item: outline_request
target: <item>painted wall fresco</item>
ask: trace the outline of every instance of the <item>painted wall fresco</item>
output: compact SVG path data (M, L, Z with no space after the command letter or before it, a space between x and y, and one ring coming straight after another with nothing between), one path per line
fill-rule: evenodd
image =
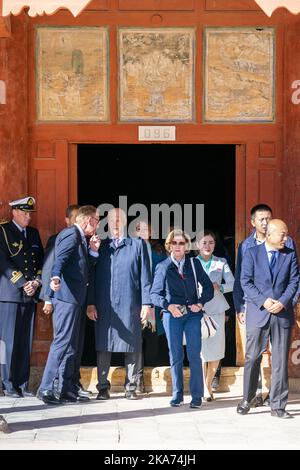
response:
M257 121L274 121L274 30L270 28L261 29L249 28L207 28L205 32L204 51L205 62L204 69L205 78L204 121L242 121L246 122Z
M37 116L39 121L107 121L109 116L108 105L108 40L106 28L90 27L67 27L63 28L39 27L37 31L36 63L37 69Z
M192 121L194 117L194 53L195 33L193 28L172 28L146 29L120 28L119 34L119 121Z

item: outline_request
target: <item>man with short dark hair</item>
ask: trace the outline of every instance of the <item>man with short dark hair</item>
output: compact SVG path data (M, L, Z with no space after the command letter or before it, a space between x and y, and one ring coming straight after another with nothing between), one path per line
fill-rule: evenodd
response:
M53 309L52 298L53 292L50 287L50 283L51 273L54 262L55 241L58 233L51 236L48 240L46 247L43 267L42 272L42 288L40 294L40 299L44 301L43 312L47 315L53 314ZM80 370L81 360L83 352L86 320L85 307L84 305L80 318L79 331L80 331L76 353L75 360L73 383L75 388L76 388L79 396L89 396L91 393L83 387L80 381ZM67 228L71 226L75 223L80 206L76 204L67 206L65 220ZM58 386L59 388L59 379L58 376L54 383L54 389L59 393Z
M54 263L52 268L50 286L53 292L53 299L54 311L53 316L54 336L39 391L37 396L47 404L58 404L62 402L71 402L82 401L89 398L79 395L73 384L75 357L78 341L80 317L86 298L88 282L88 276L90 260L88 255L97 257L100 244L99 238L95 233L99 220L99 215L96 208L92 206L82 206L78 212L75 224L61 231L56 238ZM63 363L65 368L59 378L63 381L59 386L60 396L55 396L53 389L53 384L58 374ZM86 239L87 236L91 237L89 249Z
M241 284L247 298L246 330L247 336L244 375L243 400L238 404L237 412L243 416L248 413L257 388L262 353L266 350L268 339L272 338L272 372L270 398L271 416L285 419L292 417L285 409L288 398L288 356L290 344L291 330L294 322L293 299L299 284L299 272L297 255L294 249L286 246L288 230L286 225L282 220L274 219L268 223L265 243L249 248L246 252L242 263Z
M243 289L241 285L241 268L243 259L248 249L260 245L264 243L266 239L267 227L272 218L272 209L266 204L257 204L250 210L251 218L251 225L253 226L253 230L249 237L240 243L238 250L235 274L235 279L233 291L233 298L238 320L242 325L246 323L245 315L246 313L246 303ZM263 401L262 392L262 378L260 374L257 392L255 399L254 406L261 406L265 403L268 404L269 400L269 393ZM289 237L286 238L286 246L289 248L295 249L293 240ZM296 296L294 300L296 302Z
M265 239L268 222L272 219L272 210L267 204L257 204L251 210L251 225L253 226L253 230L249 237L240 243L238 250L236 265L234 286L233 291L233 297L235 309L238 315L238 320L244 323L243 315L245 312L245 305L244 292L242 288L240 280L242 260L245 253L248 248L264 243Z
M41 271L43 259L43 248L38 230L29 226L31 214L35 209L35 199L31 196L8 203L12 209L12 221L0 224L0 338L6 359L1 362L1 376L4 394L13 398L33 396L28 390L28 384L30 373L30 360L36 304L38 300L38 294L41 283Z

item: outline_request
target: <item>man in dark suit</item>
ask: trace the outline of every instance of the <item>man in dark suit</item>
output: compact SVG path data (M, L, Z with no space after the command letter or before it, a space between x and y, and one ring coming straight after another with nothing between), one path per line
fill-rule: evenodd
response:
M53 312L53 307L52 298L53 292L50 287L50 281L52 269L54 262L55 242L58 234L53 234L48 240L45 250L44 262L42 272L42 286L40 294L40 299L44 301L43 312L44 310L45 315L51 315ZM86 307L84 304L80 318L78 344L76 350L73 382L79 396L88 396L92 393L86 390L85 390L80 382L80 367L84 344L86 317ZM67 228L71 226L76 222L76 218L80 205L73 205L67 206L65 220ZM58 391L59 381L58 376L54 384L54 390ZM63 369L63 363L61 369Z
M252 207L250 214L251 216L251 225L253 226L253 230L249 237L240 243L238 250L235 273L235 279L233 291L233 297L235 310L237 314L237 318L240 324L245 324L246 322L245 315L246 317L244 292L241 285L241 271L242 261L247 250L250 248L264 243L266 239L266 234L268 222L272 219L272 210L268 205L260 203ZM269 404L269 392L263 400L262 391L262 374L260 373L257 391L256 390L255 406L262 406L265 404ZM293 240L288 236L285 244L289 248L296 249ZM294 299L294 303L296 303L300 292L299 291L300 285Z
M1 375L4 394L15 398L19 397L34 396L28 389L28 384L30 372L30 358L33 332L35 308L38 300L38 293L41 283L41 271L43 259L43 249L38 230L29 226L31 212L35 211L35 201L33 197L26 197L9 203L12 208L12 221L0 224L0 340L4 350L5 360L1 360Z
M53 311L52 298L52 292L50 286L50 281L52 268L54 263L54 259L55 243L58 233L50 236L46 244L44 260L42 271L42 285L40 293L40 299L44 301L43 311L46 315L50 315ZM68 206L66 210L65 223L66 221L66 227L70 227L75 223L78 212L80 206L74 204Z
M86 301L89 265L89 254L97 257L100 243L99 238L95 233L99 220L99 216L95 207L91 206L84 206L79 209L75 224L65 229L57 235L55 246L55 257L52 269L50 286L54 293L52 302L54 307L53 319L54 329L54 338L51 346L39 391L37 396L48 404L57 404L63 402L72 402L81 401L88 398L79 396L73 385L73 380L75 357L78 341L80 318L83 306ZM55 396L53 389L53 384L58 374L62 382L59 386L60 396ZM91 237L89 253L86 239L87 235ZM58 372L63 365L62 375Z
M286 225L282 220L274 219L268 223L265 243L248 249L245 253L242 264L241 283L246 299L247 314L246 319L246 352L244 372L244 380L243 399L239 404L236 411L240 414L247 414L256 392L262 354L266 349L269 336L272 343L272 375L270 397L271 415L281 418L290 418L291 416L285 409L288 398L288 357L290 342L291 329L294 323L293 298L297 291L299 280L299 273L297 256L295 250L286 246L288 230Z

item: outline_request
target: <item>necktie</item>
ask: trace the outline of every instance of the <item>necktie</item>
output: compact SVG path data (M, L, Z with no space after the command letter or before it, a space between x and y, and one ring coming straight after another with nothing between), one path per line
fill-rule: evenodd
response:
M271 251L270 268L272 280L273 280L277 258L277 251L273 250L271 250Z
M120 241L120 239L119 238L115 238L114 240L115 248L118 248Z
M84 237L86 236L82 237L82 241L84 246L87 252L88 250L88 245L86 237Z
M24 237L25 239L26 237L26 229L22 229L22 233Z

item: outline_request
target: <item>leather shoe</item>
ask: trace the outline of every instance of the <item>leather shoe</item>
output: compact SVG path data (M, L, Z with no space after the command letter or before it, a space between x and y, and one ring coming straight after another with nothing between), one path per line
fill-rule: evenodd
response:
M17 398L21 398L22 396L17 390L13 389L5 390L7 389L3 390L3 392L6 397Z
M136 392L139 394L144 394L146 392L145 387L143 376L142 378L138 380L137 385Z
M238 414L244 415L248 413L250 409L250 403L246 400L242 400L238 405L236 410Z
M56 405L61 404L61 400L56 397L52 391L41 391L39 390L36 396L37 396L38 399L42 400L45 404Z
M183 399L172 399L170 402L170 406L173 407L180 407L183 403Z
M211 401L215 400L213 393L211 393L210 396L206 397L205 396L203 400L207 402L213 402Z
M92 392L88 391L89 390L79 389L76 393L76 395L80 398L88 399L89 401L91 394L92 396Z
M263 401L263 406L270 406L270 397L269 392Z
M271 416L272 416L284 419L289 419L294 417L289 413L283 409L273 409L275 410L271 410Z
M37 396L33 393L26 389L18 389L20 390L20 394L24 397L34 397Z
M202 404L202 401L191 401L190 405L188 406L191 408L197 409L201 408Z
M253 406L255 407L259 407L263 406L264 403L262 395L258 395L254 398L253 402Z
M213 391L217 391L219 386L220 377L219 376L215 376L212 381L211 386Z
M139 398L136 393L135 391L125 391L125 398L129 400L137 400Z
M80 382L79 382L75 385L76 393L80 396L88 396L92 395L92 392L84 388Z
M110 394L108 389L104 389L100 390L96 398L96 400L108 400L110 398Z
M63 403L72 403L81 402L85 402L89 401L89 398L87 397L81 397L77 394L70 391L68 392L61 393L60 398Z

